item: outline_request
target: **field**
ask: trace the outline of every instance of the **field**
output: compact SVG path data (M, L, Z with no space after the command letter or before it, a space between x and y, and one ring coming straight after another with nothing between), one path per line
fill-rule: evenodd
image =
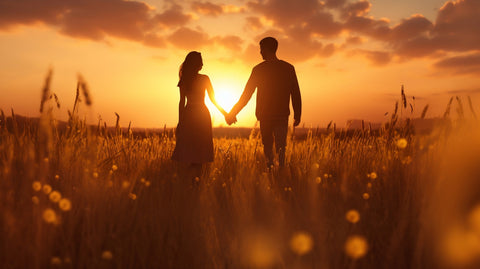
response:
M290 132L287 150L287 168L266 170L258 129L252 129L249 138L215 137L215 161L204 169L201 177L193 178L189 167L170 161L176 138L167 131L140 136L117 129L110 130L101 125L91 127L76 117L74 108L67 125L60 129L48 110L44 110L38 123L17 123L14 113L7 121L2 110L0 137L0 268L478 268L480 253L480 149L478 122L461 117L454 118L447 117L444 123L425 134L417 134L407 119L395 111L390 122L377 131L365 128L347 133L331 128L321 134L311 130L301 141Z

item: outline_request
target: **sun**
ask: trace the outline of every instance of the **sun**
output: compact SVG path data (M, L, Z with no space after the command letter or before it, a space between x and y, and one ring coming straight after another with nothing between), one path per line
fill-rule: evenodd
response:
M232 109L236 102L236 98L232 92L227 90L223 91L218 91L215 95L217 101L220 106L228 112L229 111Z
M215 90L215 97L219 105L228 112L228 110L229 112L238 100L239 97L235 90L230 86L225 84L221 85L218 85Z

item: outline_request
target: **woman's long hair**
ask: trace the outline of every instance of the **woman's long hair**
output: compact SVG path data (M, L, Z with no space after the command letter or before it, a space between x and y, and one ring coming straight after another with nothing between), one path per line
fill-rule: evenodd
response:
M200 53L196 51L192 51L187 54L187 55L184 61L180 67L179 74L179 81L177 86L183 86L187 89L191 87L189 87L192 83L194 78L202 68L203 64L202 58Z

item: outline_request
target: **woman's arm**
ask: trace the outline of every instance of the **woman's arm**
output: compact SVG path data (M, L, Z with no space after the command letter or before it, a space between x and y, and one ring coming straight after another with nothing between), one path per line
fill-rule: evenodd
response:
M224 116L228 114L227 113L217 102L215 98L215 94L213 88L213 87L208 76L206 76L207 82L207 92L209 97L211 101L216 107Z

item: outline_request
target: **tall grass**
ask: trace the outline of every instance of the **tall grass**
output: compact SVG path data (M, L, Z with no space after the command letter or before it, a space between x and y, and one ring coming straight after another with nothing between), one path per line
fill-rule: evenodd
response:
M65 129L59 128L48 110L42 109L42 118L38 127L29 123L15 131L2 121L0 135L0 262L1 268L44 268L53 267L76 268L444 268L476 268L480 246L463 239L480 238L480 217L474 214L480 199L469 187L478 185L474 180L480 170L470 163L480 161L478 141L461 133L472 130L462 124L440 127L426 135L416 135L408 121L399 121L398 102L390 123L377 132L364 128L348 136L329 127L327 133L310 132L305 140L290 139L286 151L288 166L284 169L266 170L260 138L254 129L248 138L215 138L215 161L204 169L203 176L192 181L188 172L189 167L170 161L176 139L165 132L136 137L132 132L121 133L118 123L114 134L100 126L92 127L75 117L76 106L72 111L69 123ZM406 98L402 89L402 106L406 107ZM47 99L42 98L42 108L48 107ZM454 200L445 203L441 196ZM450 114L451 100L445 118Z

